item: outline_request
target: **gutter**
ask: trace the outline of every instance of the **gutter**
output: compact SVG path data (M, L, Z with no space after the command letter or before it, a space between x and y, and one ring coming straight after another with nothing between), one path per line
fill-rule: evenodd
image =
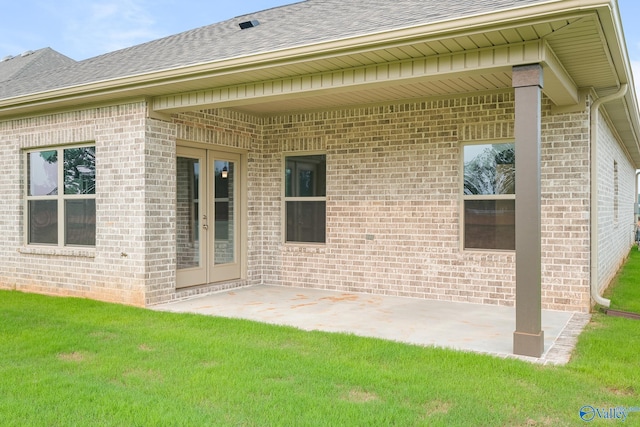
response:
M623 82L617 92L594 101L590 108L590 148L591 166L590 181L591 179L590 200L590 238L591 242L590 255L590 285L591 297L594 302L605 307L610 307L610 300L604 298L599 294L598 283L598 251L599 247L598 242L598 191L597 151L599 108L602 104L622 98L626 95L628 88L628 84Z
M54 108L62 104L65 100L71 103L97 101L101 94L111 100L137 89L141 91L133 96L156 96L172 94L173 90L162 91L159 87L188 82L201 78L214 77L247 71L253 71L295 64L311 59L334 58L337 53L348 54L406 44L416 40L438 39L444 36L451 37L458 35L483 33L489 29L506 28L514 22L533 24L539 20L543 21L558 13L566 18L580 16L583 12L596 11L603 7L611 10L611 0L552 0L537 4L514 7L509 9L456 18L403 28L385 30L378 33L360 35L290 47L259 53L167 69L85 83L33 93L20 95L10 98L0 99L0 118L4 115L19 114L26 110ZM162 93L148 93L147 89L158 89Z

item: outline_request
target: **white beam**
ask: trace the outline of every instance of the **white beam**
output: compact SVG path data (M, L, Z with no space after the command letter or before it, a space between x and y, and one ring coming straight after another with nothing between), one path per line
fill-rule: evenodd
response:
M545 41L541 46L541 64L543 65L544 81L545 83L543 92L557 107L561 107L578 104L580 100L579 89L551 48Z

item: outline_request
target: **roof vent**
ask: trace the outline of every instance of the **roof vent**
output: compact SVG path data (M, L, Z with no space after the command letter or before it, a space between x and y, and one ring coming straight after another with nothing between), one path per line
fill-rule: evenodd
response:
M239 25L239 26L242 30L258 26L260 24L258 20L250 20L252 21L241 22Z
M0 61L1 62L9 61L9 60L13 59L13 56L12 55L8 55L8 56L3 57Z
M21 57L25 57L30 55L34 53L34 51L32 50L28 50L24 52L21 55Z

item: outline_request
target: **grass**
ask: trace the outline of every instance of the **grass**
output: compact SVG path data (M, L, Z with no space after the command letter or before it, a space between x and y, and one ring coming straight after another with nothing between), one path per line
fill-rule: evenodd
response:
M0 292L0 426L331 426L560 426L583 425L578 412L585 404L600 408L640 406L640 321L595 314L591 324L581 336L571 363L561 367L546 367L519 361L442 349L426 348L348 335L304 331L246 321L152 311L79 299L56 298L6 291ZM613 301L634 304L627 298L618 298L618 292L630 286L637 302L637 287L629 277L640 275L640 254L632 254L611 295ZM640 413L629 414L626 425L640 425ZM608 420L594 420L593 424L612 423Z
M634 248L629 254L629 258L610 287L605 293L605 297L612 299L610 308L640 314L640 251Z

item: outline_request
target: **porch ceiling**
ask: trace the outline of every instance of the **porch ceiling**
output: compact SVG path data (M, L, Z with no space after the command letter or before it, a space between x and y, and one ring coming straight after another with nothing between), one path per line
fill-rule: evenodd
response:
M249 71L213 75L174 84L174 94L154 97L153 110L167 113L215 107L231 107L251 114L268 115L295 111L334 108L341 106L470 93L511 88L511 67L541 61L545 69L545 93L559 106L578 104L578 88L589 87L609 89L618 85L606 41L595 13L559 17L551 21L534 21L518 26L433 37L423 37L390 45L353 49L338 53L332 52L299 59L292 63L264 65Z
M511 77L510 69L494 70L487 74L471 77L458 75L447 78L426 78L418 82L399 83L387 86L382 85L352 90L343 90L335 93L317 94L306 96L284 96L251 102L238 102L232 107L238 110L257 115L270 115L309 110L318 110L334 108L342 106L359 105L381 103L422 98L429 98L493 90L510 87Z
M370 87L356 90L345 90L334 93L303 96L283 96L277 99L254 100L253 102L238 103L232 108L255 115L264 115L281 114L294 111L317 110L333 108L340 106L372 104L421 98L428 98L508 88L511 84L511 72L509 68L494 70L490 73L473 76L461 76L425 78L418 82L402 83L386 86L378 86L374 89Z
M218 73L173 83L174 93L153 97L151 107L154 112L167 113L214 108L230 108L256 115L272 115L423 98L429 98L510 89L512 66L541 63L544 70L544 92L556 106L572 108L582 102L579 94L581 89L591 89L599 96L607 95L626 83L630 73L624 51L624 41L619 38L615 17L608 8L570 13L550 20L533 19L514 27L512 23L480 30L434 35L425 35L377 46L358 46L340 51L322 51L287 62L262 63L244 71ZM636 101L633 95L604 105L636 166L640 167L639 127Z

